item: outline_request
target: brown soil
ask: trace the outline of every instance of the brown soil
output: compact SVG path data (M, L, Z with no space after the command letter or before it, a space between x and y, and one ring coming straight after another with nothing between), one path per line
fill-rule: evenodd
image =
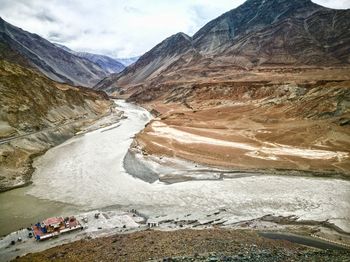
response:
M130 100L138 102L158 113L160 117L147 126L137 137L137 142L146 153L155 155L177 157L208 165L245 170L298 170L350 177L350 127L350 82L346 73L349 69L298 69L266 68L249 73L245 72L238 80L231 80L228 74L224 80L218 82L219 77L206 82L199 80L195 83L174 82L146 87L132 94ZM194 134L203 138L217 139L223 142L241 143L257 150L248 150L233 146L205 142L193 141L189 138L187 142L181 141L178 133L170 137L160 133L163 131L156 127L160 125L164 125L189 137ZM306 158L304 152L295 153L269 154L260 149L267 147L271 149L316 150L313 158L314 151L309 151L310 155ZM317 150L332 152L343 152L345 157L317 157Z
M262 251L273 254L278 252L290 255L290 259L297 258L301 254L311 250L305 247L285 241L278 240L270 240L258 236L256 232L244 230L209 229L211 230L196 230L156 231L150 230L127 234L115 235L110 237L93 239L94 240L83 240L50 249L39 253L26 255L17 261L49 261L53 260L58 261L133 261L160 260L167 257L190 256L196 256L196 254L207 254L213 252L223 255L228 253L228 255L253 252Z

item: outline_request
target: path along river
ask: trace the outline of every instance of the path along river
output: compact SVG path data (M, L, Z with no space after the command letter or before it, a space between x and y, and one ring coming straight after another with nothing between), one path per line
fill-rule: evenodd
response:
M286 215L296 215L303 219L322 220L328 219L345 230L350 231L350 181L325 178L311 178L261 175L214 181L192 181L167 185L157 182L150 184L135 178L126 173L123 166L123 160L135 134L142 130L151 117L147 111L140 107L121 101L116 101L119 108L124 111L127 118L112 126L104 128L73 138L58 146L48 151L42 156L36 159L34 163L36 170L33 176L33 184L27 187L14 190L0 194L0 235L5 234L49 216L72 214L95 209L129 209L134 208L150 216L165 215L177 217L181 214L196 214L198 218L221 208L226 209L227 219L233 222L260 217L267 214Z

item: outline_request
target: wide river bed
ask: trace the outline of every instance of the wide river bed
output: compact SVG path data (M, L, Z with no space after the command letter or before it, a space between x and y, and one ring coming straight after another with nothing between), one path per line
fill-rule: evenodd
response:
M226 218L232 222L261 217L266 214L285 215L297 215L303 219L322 220L328 219L344 229L350 232L350 181L336 179L271 176L260 175L215 181L191 181L167 185L157 182L150 184L135 178L125 172L123 165L123 160L135 134L139 132L151 118L150 114L142 108L122 101L116 101L118 107L125 112L127 118L112 126L100 129L83 135L77 136L50 150L44 155L36 159L34 163L36 170L33 176L33 184L25 188L17 189L0 194L0 234L2 235L29 225L49 216L75 214L92 209L121 209L125 210L135 208L150 216L166 215L176 217L187 214L196 214L198 218L204 217L211 212L222 208L226 209Z

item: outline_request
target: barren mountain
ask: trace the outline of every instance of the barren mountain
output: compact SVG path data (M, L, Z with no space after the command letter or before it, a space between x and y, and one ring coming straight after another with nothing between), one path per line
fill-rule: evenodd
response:
M310 0L298 0L294 1L282 0L248 0L242 5L224 14L207 24L192 37L179 33L165 40L144 55L134 64L119 74L112 75L98 84L96 88L103 89L111 86L118 87L132 86L139 84L148 84L152 81L159 82L186 80L192 80L198 77L204 77L207 69L212 71L227 68L235 68L245 70L253 68L271 66L324 66L349 65L350 61L349 47L350 43L350 10L333 10L315 4Z
M183 33L179 33L166 39L151 50L142 56L133 64L128 67L122 72L119 74L113 74L100 82L94 87L97 89L112 91L111 87L117 88L121 85L137 84L141 83L147 79L153 78L162 73L165 68L170 69L174 63L179 63L180 57L185 60L185 56L192 58L196 51L192 47L191 38Z
M85 58L77 56L55 45L35 34L32 34L10 24L0 18L0 42L10 46L28 60L29 63L54 81L62 82L70 84L90 87L94 85L103 78L107 76L109 72L105 70L99 65Z

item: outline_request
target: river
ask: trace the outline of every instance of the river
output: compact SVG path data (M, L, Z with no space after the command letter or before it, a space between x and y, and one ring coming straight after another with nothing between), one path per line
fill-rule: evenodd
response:
M58 146L51 149L34 161L35 171L32 178L33 184L25 188L17 189L0 194L0 234L6 234L21 227L25 227L46 217L62 214L76 214L83 211L98 209L128 209L135 208L150 216L166 215L176 217L191 213L200 218L220 208L227 210L225 220L238 221L260 217L267 214L286 215L297 215L303 219L322 220L328 219L345 230L350 231L350 181L346 181L337 179L256 175L215 181L191 181L167 185L157 182L150 184L136 178L126 173L123 166L123 160L135 134L139 132L151 120L151 115L143 108L121 101L116 101L118 107L125 112L127 118L114 125L75 137Z

